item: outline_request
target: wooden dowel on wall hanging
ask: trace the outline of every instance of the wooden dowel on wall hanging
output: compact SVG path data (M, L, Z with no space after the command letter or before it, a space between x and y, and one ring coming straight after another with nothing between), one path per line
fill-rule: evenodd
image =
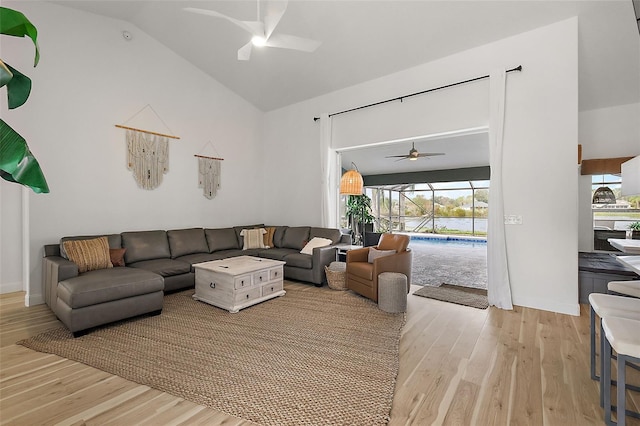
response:
M210 159L224 161L224 159L222 158L207 156L202 155L194 154L194 157Z
M180 137L172 135L155 132L126 126L116 124L115 127L130 130L151 134L163 137L166 137L174 139L180 139Z

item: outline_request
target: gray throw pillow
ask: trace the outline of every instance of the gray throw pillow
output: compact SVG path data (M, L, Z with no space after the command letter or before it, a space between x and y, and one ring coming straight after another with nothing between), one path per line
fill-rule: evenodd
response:
M396 250L380 250L373 248L375 247L371 247L369 248L368 259L368 263L373 263L375 259L382 257L388 256L396 253Z

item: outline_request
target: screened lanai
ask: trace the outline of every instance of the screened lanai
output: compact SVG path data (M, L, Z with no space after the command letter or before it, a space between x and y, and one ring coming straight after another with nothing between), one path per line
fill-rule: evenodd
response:
M371 200L371 212L373 226L365 230L363 237L365 245L375 244L379 233L390 232L408 233L412 235L410 247L413 252L412 281L414 285L438 286L444 283L468 287L487 288L486 245L489 187L489 180L466 180L459 181L365 186L364 192ZM351 226L344 215L347 198L344 197L342 205L342 223L345 228Z
M399 232L485 236L487 232L487 222L489 187L489 180L471 180L467 181L440 182L365 186L365 193L371 200L371 213L373 217L373 232ZM349 227L344 208L346 203L342 203L342 226Z

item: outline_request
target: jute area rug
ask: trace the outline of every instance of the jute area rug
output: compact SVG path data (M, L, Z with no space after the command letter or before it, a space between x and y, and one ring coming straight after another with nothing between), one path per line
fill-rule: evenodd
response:
M487 295L487 290L460 286L445 284L438 286L423 286L412 294L415 295L452 303L468 306L481 309L486 309L489 305Z
M165 296L163 313L158 316L135 319L104 327L76 339L64 328L49 331L18 343L29 348L65 357L237 417L265 425L380 425L388 423L398 369L400 333L405 320L404 314L391 314L381 311L376 304L355 294L310 286L290 285L285 281L286 295L245 309L234 314L192 299L193 289Z

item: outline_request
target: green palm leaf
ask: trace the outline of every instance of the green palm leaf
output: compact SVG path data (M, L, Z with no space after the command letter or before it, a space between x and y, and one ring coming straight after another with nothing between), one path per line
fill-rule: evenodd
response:
M31 80L26 76L8 64L4 63L13 76L6 85L7 86L8 106L9 109L14 109L24 104L27 100L30 94L31 88Z
M23 37L27 36L31 38L35 47L34 68L38 64L40 55L37 40L37 29L21 12L10 9L4 7L0 7L0 34L2 34L19 37Z
M0 59L0 87L4 87L13 78L13 74L5 64Z
M49 189L45 178L38 162L30 151L25 139L7 124L4 120L0 119L0 177L10 182L14 182L31 188L35 193L48 193ZM27 77L0 59L0 87L7 86L8 109L14 109L24 104L28 98L31 90L31 80ZM38 64L40 56L37 40L37 29L22 13L5 7L0 7L0 34L18 37L30 37L35 47L34 67Z
M18 183L31 188L35 193L48 193L49 189L46 180L38 162L30 151L25 139L20 135L0 118L0 177L8 181Z

